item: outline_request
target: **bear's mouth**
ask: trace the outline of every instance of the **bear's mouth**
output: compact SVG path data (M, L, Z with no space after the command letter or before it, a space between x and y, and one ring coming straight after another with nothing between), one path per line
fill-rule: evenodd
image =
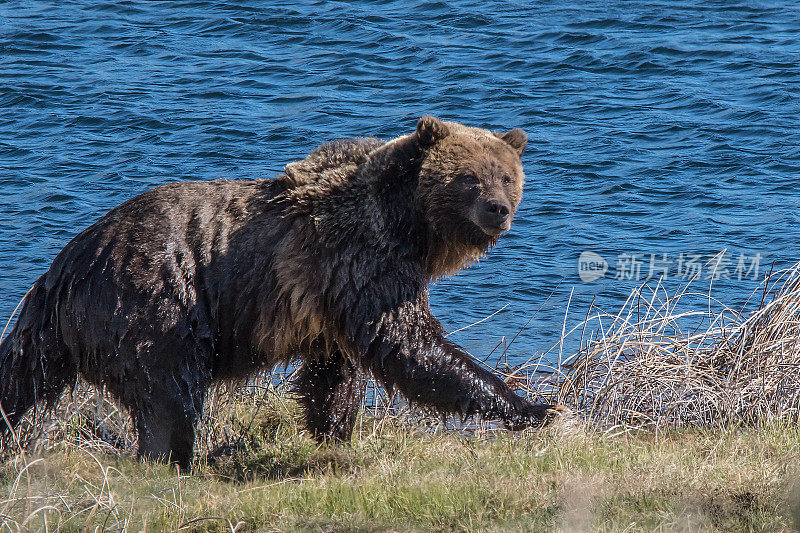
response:
M482 220L481 217L475 217L479 220L472 220L473 224L479 228L485 235L496 238L506 231L510 230L511 224L511 218L502 221L488 220Z
M499 237L503 233L510 229L510 220L500 225L489 225L479 224L478 227L487 235L493 237Z
M467 236L467 241L471 244L482 248L494 245L502 234L509 229L510 224L497 225L487 224L483 224L473 219L466 219L462 228L463 235Z

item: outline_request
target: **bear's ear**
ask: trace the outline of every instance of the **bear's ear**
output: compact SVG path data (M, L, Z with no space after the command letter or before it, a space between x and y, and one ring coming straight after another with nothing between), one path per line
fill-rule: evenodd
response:
M449 134L449 130L446 124L442 121L430 115L426 115L419 119L416 132L420 145L424 147L429 147Z
M527 144L527 136L522 129L517 128L511 130L504 134L497 132L494 133L494 135L509 144L517 153L521 157Z

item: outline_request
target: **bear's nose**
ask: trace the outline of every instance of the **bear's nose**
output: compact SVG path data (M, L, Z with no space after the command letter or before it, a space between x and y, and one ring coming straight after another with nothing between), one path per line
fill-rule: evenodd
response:
M510 208L507 203L496 201L490 201L486 204L485 208L488 214L499 223L504 222L508 217L510 212Z

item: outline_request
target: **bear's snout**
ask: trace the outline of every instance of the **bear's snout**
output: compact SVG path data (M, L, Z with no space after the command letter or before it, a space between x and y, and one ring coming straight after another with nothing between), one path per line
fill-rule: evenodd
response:
M510 210L509 206L503 202L491 201L486 203L485 209L489 214L489 216L493 216L497 221L501 223L505 221L508 217Z
M507 202L496 200L487 200L482 202L482 206L479 209L479 225L484 232L490 235L498 235L510 229L511 215L511 208Z

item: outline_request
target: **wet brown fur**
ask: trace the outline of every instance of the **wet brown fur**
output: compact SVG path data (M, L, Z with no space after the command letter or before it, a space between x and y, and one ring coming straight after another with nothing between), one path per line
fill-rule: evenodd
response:
M118 206L67 244L27 296L14 329L0 345L0 404L13 426L38 399L52 403L79 374L93 384L102 384L133 414L139 436L139 452L144 457L190 465L195 427L208 388L214 380L242 377L279 363L302 361L296 391L312 434L320 439L349 440L369 372L388 388L397 388L410 400L445 413L501 419L514 428L540 423L548 416L550 406L534 405L516 396L505 384L444 338L442 327L429 311L427 283L463 268L489 249L508 225L521 198L523 175L520 156L527 140L520 129L502 135L424 116L413 133L387 142L369 138L343 141L321 146L303 161L287 165L286 174L275 180L182 182L159 186ZM486 209L491 206L508 206L511 214L502 222Z

